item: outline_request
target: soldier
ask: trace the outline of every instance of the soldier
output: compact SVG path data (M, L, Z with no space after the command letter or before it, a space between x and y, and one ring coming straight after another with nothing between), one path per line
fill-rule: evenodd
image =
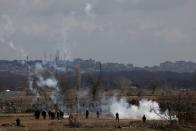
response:
M44 110L43 109L42 114L43 119L46 119L46 111Z
M88 119L89 113L88 108L86 111L86 119Z
M97 115L98 120L99 118L99 116L100 114L98 110L96 113Z
M146 121L146 116L144 114L142 118L143 122L144 124Z

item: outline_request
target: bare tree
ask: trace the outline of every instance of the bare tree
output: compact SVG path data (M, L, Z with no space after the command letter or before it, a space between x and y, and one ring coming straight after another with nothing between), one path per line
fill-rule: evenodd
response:
M154 95L157 88L159 84L159 80L155 78L152 78L148 80L147 83L148 89L149 87L152 91L152 95Z

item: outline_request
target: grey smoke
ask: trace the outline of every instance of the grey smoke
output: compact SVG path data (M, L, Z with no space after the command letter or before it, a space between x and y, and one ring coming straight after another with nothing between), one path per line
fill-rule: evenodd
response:
M83 89L80 89L77 93L78 97L80 98L84 98L88 96L89 94L89 89L87 88Z

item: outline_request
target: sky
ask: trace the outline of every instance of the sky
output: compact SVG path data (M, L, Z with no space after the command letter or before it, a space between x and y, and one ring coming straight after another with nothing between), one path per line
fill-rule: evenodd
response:
M23 59L28 56L32 59L41 59L46 58L48 59L54 57L57 51L60 52L61 56L66 59L81 58L87 59L91 58L99 61L106 62L131 63L137 66L146 66L157 65L161 62L168 61L174 61L183 60L196 62L196 0L0 0L0 59L6 59L10 60L15 59Z

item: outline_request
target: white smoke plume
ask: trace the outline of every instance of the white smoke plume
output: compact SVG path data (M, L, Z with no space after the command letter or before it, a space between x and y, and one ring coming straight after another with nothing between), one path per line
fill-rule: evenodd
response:
M55 76L51 74L48 76L42 76L42 74L45 70L45 69L41 63L36 63L35 66L34 72L30 75L29 76L29 88L34 95L36 95L36 99L40 97L42 95L40 94L43 89L47 89L46 88L50 90L49 96L53 102L54 103L56 103L58 99L59 99L61 95L60 94L58 85L58 81L55 77ZM32 86L36 84L36 85L38 86L34 87ZM35 102L34 100L33 104ZM34 84L32 83L35 82ZM35 77L32 77L33 76Z
M12 42L12 41L8 43L9 47L20 54L21 54L22 57L25 58L27 57L27 54L25 50L21 47L17 46Z
M28 69L28 87L29 89L33 95L36 95L36 98L33 99L32 103L36 103L35 102L37 99L38 97L39 99L40 95L37 88L33 87L34 82L33 75L34 72L31 72L31 66L28 64L27 63Z
M35 73L37 74L43 71L44 69L41 63L36 63L35 66Z
M93 8L91 3L86 3L84 10L85 14L88 16L93 16L92 10Z
M162 113L160 110L159 104L155 101L143 99L139 101L139 105L131 105L127 102L125 98L120 99L119 102L115 97L111 99L110 102L111 103L109 107L110 107L110 111L114 116L118 111L120 119L130 119L141 120L144 114L148 120L169 120L170 118L168 114L168 111L166 111ZM173 119L178 119L174 116L172 116Z
M6 15L4 15L0 17L0 43L4 44L6 45L21 56L23 57L21 58L25 58L27 56L27 52L21 47L17 46L12 39L12 34L13 36L16 30L13 23L12 19L8 16Z
M46 86L50 88L57 89L58 90L58 88L56 87L58 87L57 83L58 85L58 81L54 78L49 78L45 79L41 76L38 76L37 86L38 85L40 87L45 87Z
M34 94L38 94L35 88L33 88L33 81L30 75L28 79L29 87L30 91Z

